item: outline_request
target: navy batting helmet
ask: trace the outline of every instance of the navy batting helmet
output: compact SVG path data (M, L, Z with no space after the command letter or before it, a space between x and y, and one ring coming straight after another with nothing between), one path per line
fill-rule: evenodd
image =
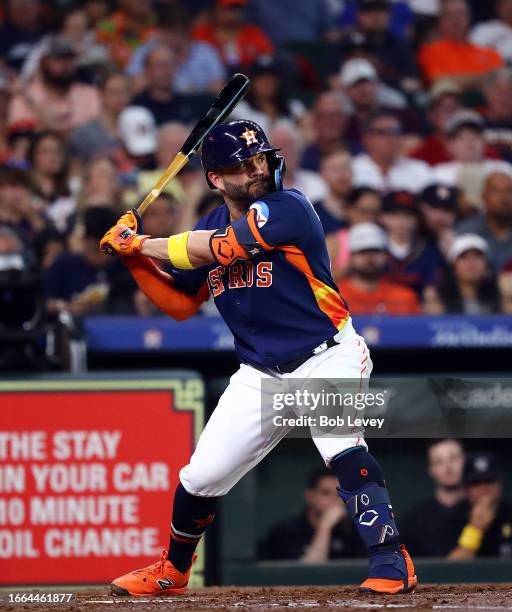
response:
M255 122L248 120L237 120L226 123L220 123L212 129L203 142L201 153L201 162L206 175L206 179L210 188L214 189L215 187L208 178L208 172L239 164L252 156L262 153L266 154L270 171L273 178L275 191L281 189L285 169L283 157L276 154L279 149L271 146L262 128Z

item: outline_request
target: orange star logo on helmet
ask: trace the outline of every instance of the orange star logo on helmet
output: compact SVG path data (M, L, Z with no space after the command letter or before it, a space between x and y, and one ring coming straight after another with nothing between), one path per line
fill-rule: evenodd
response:
M250 130L247 126L244 133L240 136L240 138L244 138L246 142L246 145L249 146L252 144L257 144L258 142L257 138L256 137L256 131L252 130Z

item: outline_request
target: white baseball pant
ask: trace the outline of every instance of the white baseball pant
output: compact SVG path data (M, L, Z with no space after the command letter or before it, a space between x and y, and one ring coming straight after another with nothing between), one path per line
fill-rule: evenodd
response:
M261 380L270 376L248 365L242 364L239 369L231 378L230 382L204 429L189 463L180 472L180 480L188 493L198 496L221 496L226 494L240 479L266 456L292 428L276 427L265 422L262 428L261 394ZM313 356L291 374L283 374L282 378L353 379L368 379L373 367L365 340L354 332L350 319L336 338L340 343L323 352ZM353 446L367 446L362 434L355 437L311 437L327 465L333 457Z

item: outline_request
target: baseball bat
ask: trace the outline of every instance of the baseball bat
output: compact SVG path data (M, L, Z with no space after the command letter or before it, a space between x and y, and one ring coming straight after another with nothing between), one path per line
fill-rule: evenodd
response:
M149 193L138 207L137 211L141 216L151 204L160 194L171 179L176 176L198 150L206 136L214 126L228 116L236 105L245 95L249 87L250 81L246 75L237 72L230 79L219 93L208 111L197 123L175 157Z

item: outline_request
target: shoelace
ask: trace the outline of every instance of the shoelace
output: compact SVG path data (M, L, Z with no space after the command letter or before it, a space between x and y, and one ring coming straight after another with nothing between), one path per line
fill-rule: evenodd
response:
M135 570L133 573L137 574L139 573L143 573L158 574L163 572L164 565L167 560L168 551L164 549L161 554L160 560L153 564L145 568L139 570Z

